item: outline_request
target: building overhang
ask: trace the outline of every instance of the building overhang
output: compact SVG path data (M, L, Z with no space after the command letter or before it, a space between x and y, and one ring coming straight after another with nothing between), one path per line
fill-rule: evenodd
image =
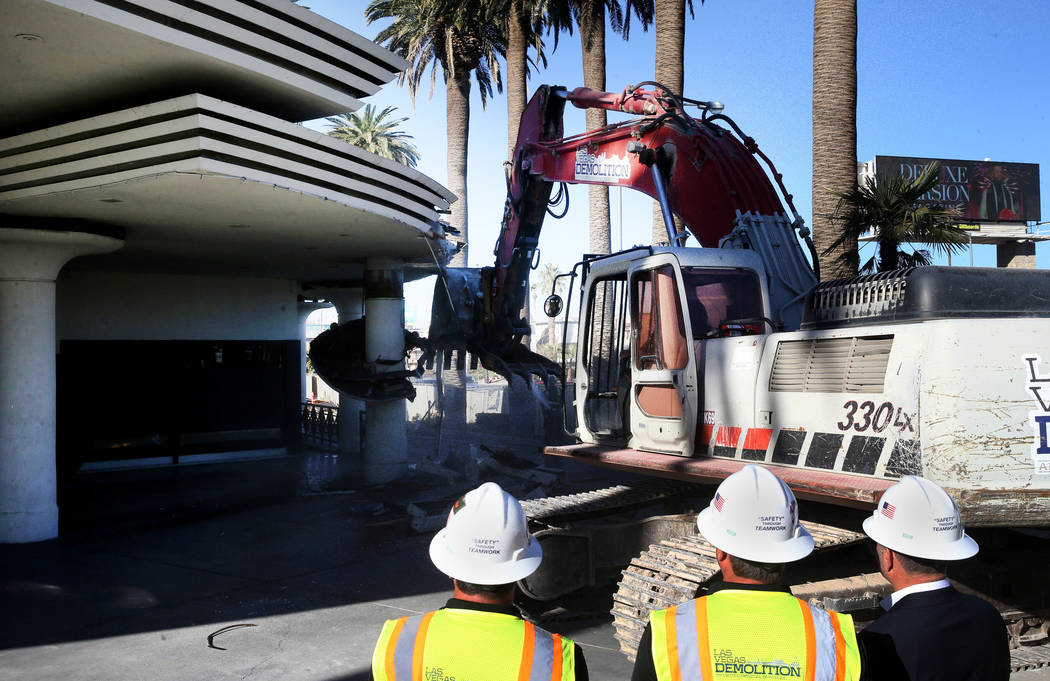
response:
M396 258L421 267L406 273L409 279L433 271L447 248L439 218L455 195L414 169L374 155L315 131L204 95L194 94L94 117L0 140L0 211L10 225L20 216L83 219L121 227L128 234L125 248L114 254L83 259L77 266L120 270L244 274L305 280L358 278L366 258Z
M403 59L361 36L287 0L202 0L190 3L167 0L4 0L0 5L0 23L5 29L0 39L0 60L4 65L0 79L5 104L0 110L0 133L8 135L170 97L197 92L218 96L290 121L303 121L359 108L359 98L372 94L408 66Z

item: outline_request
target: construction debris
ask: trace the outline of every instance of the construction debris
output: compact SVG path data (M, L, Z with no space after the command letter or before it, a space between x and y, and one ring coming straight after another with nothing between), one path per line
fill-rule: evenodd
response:
M409 516L411 516L410 526L416 533L426 533L436 531L445 525L447 518L447 513L428 514L427 511L411 502L406 509Z

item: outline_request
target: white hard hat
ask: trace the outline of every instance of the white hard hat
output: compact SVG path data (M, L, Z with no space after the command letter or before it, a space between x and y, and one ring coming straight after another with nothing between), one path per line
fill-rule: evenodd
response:
M440 571L457 580L483 585L496 585L513 583L531 574L538 568L542 558L542 547L528 531L525 515L518 501L495 483L488 482L467 493L456 502L449 514L446 525L431 541L429 552L431 560Z
M702 535L717 548L737 557L752 561L768 563L784 563L801 559L812 551L815 543L808 531L799 524L797 502L790 488L768 469L755 465L749 465L725 479L718 487L711 504L698 515L697 525Z
M863 522L863 530L875 542L908 556L937 560L958 560L971 557L979 551L976 541L965 534L956 503L941 487L929 480L916 476L905 476L884 493L872 515Z

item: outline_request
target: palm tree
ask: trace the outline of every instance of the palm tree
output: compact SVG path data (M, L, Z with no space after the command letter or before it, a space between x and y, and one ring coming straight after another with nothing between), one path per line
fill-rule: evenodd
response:
M402 131L397 130L398 125L409 119L404 117L394 120L386 118L396 112L396 107L387 107L377 114L375 105L367 104L361 113L350 112L327 118L329 129L327 134L361 148L369 152L415 168L419 159L419 151L410 141L412 136Z
M685 12L687 5L692 18L693 14L692 0L648 0L648 4L652 5L655 31L655 80L679 95L683 95L684 79ZM666 232L663 215L658 202L653 202L652 244L662 243L666 241ZM676 231L681 231L681 226L676 218Z
M652 14L654 18L655 38L655 80L671 89L676 94L683 95L684 73L685 12L687 5L691 16L693 16L692 0L649 0L653 7Z
M821 277L825 279L852 275L848 263L857 261L855 241L836 232L836 224L830 218L835 208L835 196L848 193L856 188L856 102L857 86L856 63L857 13L856 0L815 0L814 11L813 97L813 236L816 248L824 255L820 258Z
M527 103L527 84L530 62L528 51L530 47L535 51L537 59L546 66L546 59L542 37L545 21L545 0L502 0L506 3L507 43L506 61L507 65L508 152L508 159L512 158L517 138L520 119Z
M846 192L837 192L838 204L830 222L837 228L839 235L822 254L826 256L837 251L842 266L850 271L858 271L859 255L857 250L840 250L842 243L852 242L871 231L878 244L877 252L859 268L861 274L892 270L902 267L928 265L932 262L929 250L901 251L901 244L918 243L949 253L964 249L968 236L952 222L961 216L957 209L918 202L939 180L939 164L931 163L913 181L898 175L894 177L874 176L866 178L864 183Z
M547 0L548 26L555 33L555 47L558 33L564 30L571 34L574 25L579 27L582 52L584 86L599 91L606 90L605 30L607 11L610 26L626 38L629 34L629 13L626 20L619 0ZM590 185L589 190L589 249L592 254L607 254L611 252L611 233L608 185ZM607 298L599 291L594 302L595 307L607 309L609 313L603 315L603 334L612 334L613 308L616 302L612 296ZM592 108L585 111L587 131L607 126L606 110ZM632 6L646 28L651 18L644 10L644 3ZM600 361L609 362L612 358L605 356Z
M537 59L546 65L542 33L545 23L545 10L546 0L496 0L503 3L506 14L507 48L506 58L507 66L507 86L508 160L513 161L514 148L517 141L520 120L527 103L527 81L530 63L528 51L531 46L536 53ZM527 296L521 313L527 321L531 320L531 301ZM529 339L525 336L523 343L528 345Z
M548 0L547 7L549 29L557 35L562 30L572 33L574 25L579 27L582 51L584 86L595 90L604 91L606 87L605 32L607 11L610 24L615 31L623 31L625 26L623 8L618 0ZM589 194L589 213L590 253L611 253L611 235L608 186L592 185L588 188ZM586 129L591 130L605 126L607 122L606 110L601 109L586 109Z
M497 91L503 91L498 59L506 54L505 17L498 12L498 4L479 0L372 0L364 12L368 22L391 18L394 22L379 32L375 40L410 61L410 68L402 74L402 82L407 82L411 95L415 96L427 70L431 70L430 89L432 94L439 68L446 87L447 165L448 187L459 199L453 204L449 222L451 227L459 232L462 249L452 259L452 266L466 266L468 261L467 176L467 143L469 131L469 101L472 79L478 84L483 107L492 93L493 81Z

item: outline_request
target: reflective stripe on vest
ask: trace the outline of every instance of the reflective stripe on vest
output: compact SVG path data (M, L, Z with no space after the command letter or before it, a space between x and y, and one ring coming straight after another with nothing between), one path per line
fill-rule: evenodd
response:
M775 626L789 628L802 627L804 649L778 651L782 657L763 661L746 656L749 651L733 650L737 657L728 663L713 664L712 641L716 649L725 645L724 636L720 637L717 616L713 626L708 614L709 600L716 595L702 598L651 614L653 657L657 675L662 681L713 681L719 676L729 674L734 678L761 677L765 679L783 678L810 681L845 681L849 665L854 665L852 679L856 676L859 658L855 651L848 651L838 614L833 614L808 604L787 594L781 605L786 606L777 616ZM747 598L770 596L769 592L738 592L733 596L738 606L747 604ZM800 668L798 664L778 661L789 659L792 653L804 659L806 664ZM735 665L732 671L727 668L729 664ZM790 602L798 603L797 610Z
M551 634L541 629L537 631L533 624L526 621L524 623L525 633L521 662L518 677L519 681L560 681L562 664L562 645L561 636L557 634Z
M427 634L434 617L443 611L436 611L413 617L405 617L393 622L392 630L382 653L386 681L423 681L423 665ZM530 622L518 620L522 642L517 681L563 681L563 645L573 646L571 641L537 628Z
M422 661L426 632L434 613L430 612L421 616L400 618L388 644L386 671L388 679L399 681L422 681Z

